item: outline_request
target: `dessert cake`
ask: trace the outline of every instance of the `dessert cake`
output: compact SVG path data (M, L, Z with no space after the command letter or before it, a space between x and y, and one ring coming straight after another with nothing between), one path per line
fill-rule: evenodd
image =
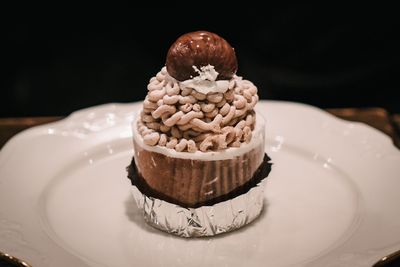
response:
M263 118L254 111L258 99L257 88L253 83L236 75L237 63L235 52L226 40L213 33L202 31L198 31L185 34L178 38L168 51L166 65L150 81L147 87L148 92L141 109L132 124L134 156L128 170L137 203L144 212L146 221L158 228L182 236L197 236L212 235L233 230L255 219L261 211L263 203L262 181L269 173L271 164L264 151L264 140L265 124ZM232 201L238 202L239 207L232 206ZM229 206L228 215L225 206ZM218 214L217 209L224 210Z

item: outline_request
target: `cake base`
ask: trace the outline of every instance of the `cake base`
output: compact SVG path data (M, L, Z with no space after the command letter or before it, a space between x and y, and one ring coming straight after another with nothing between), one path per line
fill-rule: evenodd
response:
M143 213L145 221L150 225L160 230L182 237L194 237L211 236L231 231L240 228L256 219L263 209L265 180L271 169L271 165L269 157L265 154L264 161L250 181L246 185L231 193L203 205L197 205L197 207L183 207L178 204L169 202L170 200L160 199L161 194L153 191L142 182L137 174L134 160L128 168L128 176L132 183L132 193L138 207Z
M231 147L215 151L209 151L205 152L197 151L192 153L186 152L179 152L173 149L158 145L154 146L145 145L144 140L138 131L137 122L142 117L138 116L132 123L133 145L135 163L137 172L146 185L154 191L162 194L161 199L177 204L184 207L197 207L200 205L207 205L210 201L225 195L247 184L254 175L262 163L265 152L265 122L261 116L257 115L255 128L252 132L252 137L249 143L241 143L239 147ZM145 191L144 193L149 196Z

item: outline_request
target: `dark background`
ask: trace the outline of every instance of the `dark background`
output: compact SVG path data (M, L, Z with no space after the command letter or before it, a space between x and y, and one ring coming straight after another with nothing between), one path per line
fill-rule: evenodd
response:
M288 8L245 9L240 7L230 10L200 11L189 13L174 9L135 9L129 16L123 15L124 19L114 20L105 16L100 19L77 19L73 16L65 18L39 21L38 19L8 21L1 34L3 38L1 88L0 117L66 115L78 109L108 102L131 102L145 98L147 81L164 65L166 53L169 47L182 33L203 29L217 33L229 41L236 50L239 64L238 74L254 82L259 87L259 94L262 99L289 100L311 104L322 108L335 107L366 107L377 106L385 108L391 112L400 112L399 57L399 16L395 7L378 8L373 5L366 9L350 9L346 6L317 8L312 6L299 5Z

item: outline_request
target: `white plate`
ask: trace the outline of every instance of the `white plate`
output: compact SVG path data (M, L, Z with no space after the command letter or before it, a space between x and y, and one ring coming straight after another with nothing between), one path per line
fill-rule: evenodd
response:
M16 136L0 151L0 251L4 251L26 260L35 267L54 266L293 266L369 266L382 256L400 248L400 152L392 144L388 137L376 130L363 124L342 121L316 108L296 103L260 101L257 109L267 119L267 152L271 157L274 165L266 187L266 209L258 220L241 230L212 238L184 239L165 234L145 224L130 195L130 185L125 169L133 154L131 140L130 122L133 114L140 104L108 104L79 111L62 121L30 129Z

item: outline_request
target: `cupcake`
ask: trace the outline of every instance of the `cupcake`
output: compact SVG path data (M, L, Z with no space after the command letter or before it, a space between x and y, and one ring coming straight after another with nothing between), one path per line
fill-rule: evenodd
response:
M253 83L236 75L237 63L235 52L226 40L213 33L202 31L198 31L185 34L177 39L169 49L166 60L166 64L155 77L151 78L147 87L148 92L141 109L132 123L134 155L128 170L133 187L132 191L139 208L143 210L144 218L148 223L157 228L183 237L208 236L230 231L241 227L255 219L261 212L263 205L263 183L270 170L269 158L264 151L264 140L265 124L263 118L254 111L258 99L257 88Z

